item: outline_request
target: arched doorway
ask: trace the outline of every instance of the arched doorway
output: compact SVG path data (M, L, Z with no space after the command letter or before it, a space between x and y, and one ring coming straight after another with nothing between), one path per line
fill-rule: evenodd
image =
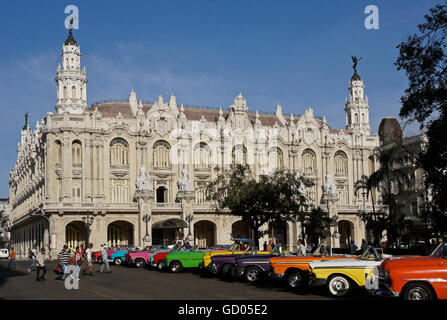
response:
M118 245L134 245L134 239L133 235L134 231L134 227L131 223L124 221L114 221L108 225L107 232L107 245L110 247L114 247Z
M342 220L338 222L338 231L340 235L339 241L340 243L340 248L348 248L348 246L351 242L353 239L355 242L354 235L354 224L351 222L346 220Z
M156 189L156 202L159 203L163 203L168 202L168 190L167 188L163 186Z
M231 232L232 238L247 238L251 239L251 231L248 225L245 221L241 220L237 221L232 224L232 234Z
M175 218L156 222L152 226L152 243L155 245L169 245L173 244L176 240L180 240L184 238L184 230L187 226L186 222L181 219Z
M66 226L65 231L65 243L70 247L68 248L74 249L82 244L85 246L87 241L87 231L84 223L80 221L73 221Z
M288 226L286 223L282 223L282 224L270 226L269 229L269 239L273 239L273 240L276 245L281 245L282 249L287 249L288 241Z
M194 225L194 234L195 244L199 246L200 247L210 247L216 244L216 224L210 221L204 220L197 222Z

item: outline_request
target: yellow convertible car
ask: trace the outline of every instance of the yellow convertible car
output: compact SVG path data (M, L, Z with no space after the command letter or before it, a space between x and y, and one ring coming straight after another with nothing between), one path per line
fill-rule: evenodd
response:
M365 280L373 275L373 269L381 263L384 258L390 258L390 255L384 255L381 248L377 248L369 247L359 258L353 259L348 259L326 260L310 262L309 266L311 270L311 279L314 281L322 281L326 283L327 290L330 295L336 297L344 296L350 292L355 284L360 287L365 287Z

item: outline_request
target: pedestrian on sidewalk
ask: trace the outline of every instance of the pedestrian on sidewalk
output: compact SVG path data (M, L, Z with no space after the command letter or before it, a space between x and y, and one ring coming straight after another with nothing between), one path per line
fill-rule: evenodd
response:
M35 244L32 249L29 253L29 257L31 260L31 264L28 269L28 273L29 272L33 271L33 269L36 265L37 248L37 244Z
M79 280L81 271L81 267L83 262L87 262L86 260L83 256L81 251L80 250L79 246L77 246L73 256L72 258L75 266L74 278L78 280Z
M105 265L107 268L107 273L111 273L109 266L108 258L107 253L107 245L104 245L102 248L101 252L102 254L102 258L103 262L101 267L99 271L98 269L98 272L102 273Z
M87 261L87 268L89 272L87 274L91 276L92 276L92 272L93 262L92 251L93 245L94 244L90 243L86 251Z
M47 269L45 265L45 249L43 248L41 248L40 252L37 254L36 259L36 281L45 281L45 276L47 272ZM40 276L41 271L43 272L42 276Z
M18 266L15 260L16 258L14 247L11 247L11 249L9 257L8 270L11 270L11 265L14 265L14 269L17 269L18 267Z
M297 243L298 247L298 254L296 255L301 256L306 256L306 248L303 244L303 242L300 238Z
M59 280L65 280L66 276L66 266L68 265L68 261L70 257L70 255L67 251L68 249L68 245L64 245L63 249L59 252L57 260L63 271L63 275L57 278Z

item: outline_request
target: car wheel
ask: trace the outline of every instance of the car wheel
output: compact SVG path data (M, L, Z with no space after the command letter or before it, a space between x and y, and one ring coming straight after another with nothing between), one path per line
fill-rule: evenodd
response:
M288 272L286 276L286 282L289 287L293 289L299 288L302 284L303 280L302 274L300 271L296 270L291 270L293 271Z
M164 269L164 262L163 260L159 260L157 264L157 268L160 272L161 271Z
M410 283L406 288L403 296L405 300L434 300L434 296L432 290L429 285L428 285L424 283Z
M178 261L174 261L170 264L170 268L171 272L176 273L182 272L183 271L183 267L181 263Z
M261 274L261 270L259 268L255 267L250 267L246 269L245 274L245 280L248 282L253 283L257 282L260 278Z
M122 264L122 262L121 258L117 258L114 260L114 264L118 266Z
M234 277L236 273L236 269L234 265L230 264L225 264L222 268L222 274L227 277Z
M351 286L350 280L346 277L342 275L332 275L328 280L327 285L327 289L330 295L337 297L340 297L344 296L350 292Z
M139 268L140 268L144 267L146 263L145 262L143 259L137 259L135 262L136 267Z

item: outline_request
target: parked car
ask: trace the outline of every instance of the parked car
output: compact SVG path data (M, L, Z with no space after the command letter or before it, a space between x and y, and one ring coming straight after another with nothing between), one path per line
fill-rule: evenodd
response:
M260 260L255 257L265 256L263 257L271 257L280 255L280 249L278 246L276 250L271 252L267 251L256 251L256 248L253 247L250 240L250 244L244 252L235 252L232 254L216 254L211 256L211 262L209 266L209 270L214 274L220 274L226 277L236 277L238 272L238 268L237 259L245 257L253 257L257 260ZM269 264L269 260L265 259L266 263Z
M122 250L116 251L115 252L111 254L111 256L110 260L116 265L120 265L125 262L126 262L126 258L125 256L128 252L133 251L141 251L141 248L139 247L133 246L129 246L126 250Z
M331 296L338 297L344 296L350 292L355 284L360 287L365 287L365 279L372 275L374 267L380 265L385 258L391 258L391 255L384 255L382 248L369 247L360 257L353 259L338 259L315 261L308 263L312 273L312 279L325 283L328 292Z
M197 246L190 249L186 250L182 250L182 249L169 253L165 256L166 264L164 265L169 266L170 271L175 273L182 272L186 268L198 268L200 263L203 262L203 257L208 250L198 250Z
M376 295L400 297L406 300L424 300L447 299L447 243L443 242L429 256L409 257L398 259L384 260L374 271L374 275L371 279L371 283L367 282L366 287Z
M0 249L0 259L8 259L9 257L9 250L5 248L1 248L3 249Z
M141 268L147 265L149 265L151 257L151 256L154 252L158 252L161 250L167 250L168 247L163 245L151 245L153 246L148 246L143 249L144 250L133 251L129 251L126 255L125 253L126 262L128 266L132 266L134 265L139 268Z
M127 249L130 246L128 245L117 245L119 246L107 248L109 249L107 251L108 261L112 263L111 256L114 252ZM103 259L101 251L96 251L92 253L92 254L94 261L98 263L102 263L102 259Z
M170 249L167 249L159 250L153 253L150 258L150 264L152 267L156 267L159 271L163 271L163 270L166 266L166 257L169 253L174 252L179 250L183 247L183 243L182 242L178 242L175 246Z
M318 246L314 252L306 256L299 256L293 255L287 256L273 257L269 259L271 266L271 272L269 276L279 279L284 279L289 287L293 289L297 288L309 283L310 268L308 263L315 261L341 259L350 259L357 258L357 256L351 255L339 255L331 254L331 250L327 250L326 246L323 244Z
M278 245L271 253L266 254L243 255L235 257L236 263L236 276L239 277L243 276L243 277L247 282L254 283L259 281L264 278L268 277L272 270L270 259L277 257L287 257L292 255L284 251Z
M251 239L241 238L232 238L233 243L229 249L221 248L223 247L218 247L218 250L213 250L214 246L211 248L209 248L203 257L203 262L199 263L199 269L203 271L209 271L209 267L211 263L211 257L215 255L232 254L242 254L250 244L252 241Z

